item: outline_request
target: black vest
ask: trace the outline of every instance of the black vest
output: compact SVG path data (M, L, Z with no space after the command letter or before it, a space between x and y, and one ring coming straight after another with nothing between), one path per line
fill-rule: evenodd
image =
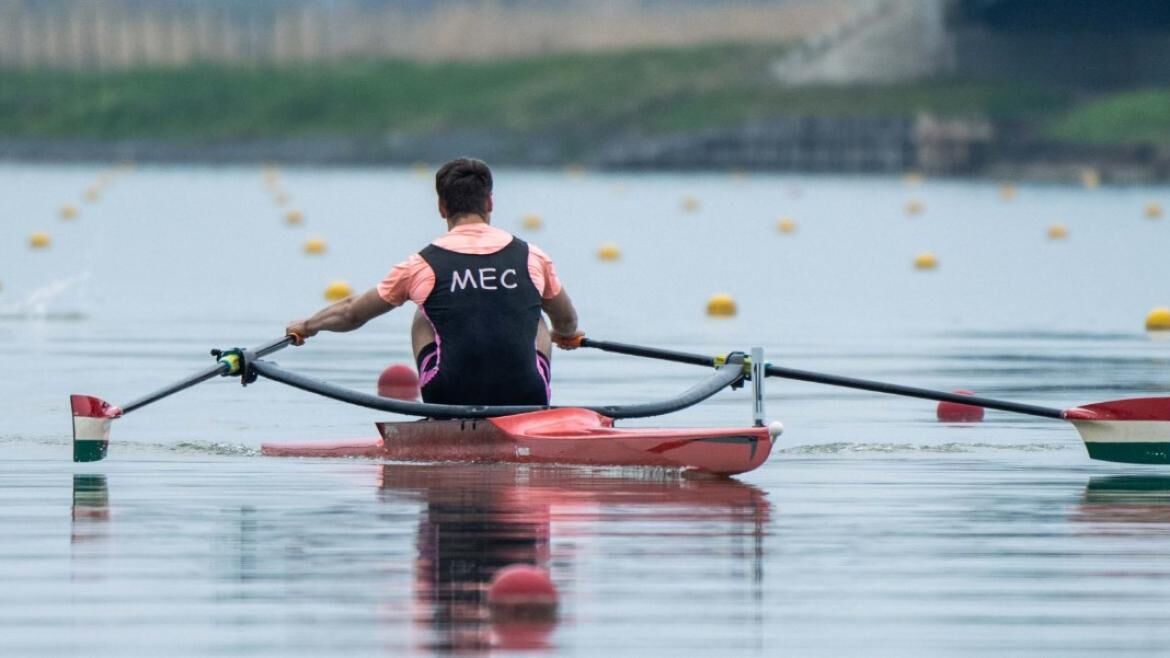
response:
M434 288L423 304L423 310L434 328L439 356L439 372L422 390L423 401L436 403L497 405L548 404L548 396L544 381L537 369L535 339L541 315L541 297L528 272L529 247L526 242L514 237L509 244L496 253L477 255L465 254L430 245L418 253L435 274Z

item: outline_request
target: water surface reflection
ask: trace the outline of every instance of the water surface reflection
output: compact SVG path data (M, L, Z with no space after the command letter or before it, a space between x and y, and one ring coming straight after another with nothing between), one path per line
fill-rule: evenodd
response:
M425 505L418 527L414 596L418 614L415 621L427 631L426 648L467 653L497 648L542 648L553 630L553 623L494 623L487 602L487 585L498 570L512 564L528 564L550 569L562 593L562 608L572 610L573 577L580 553L594 540L604 535L641 539L647 553L681 535L707 544L704 554L724 552L724 557L739 560L748 559L753 566L750 584L759 600L763 574L763 545L770 508L763 491L734 480L689 480L673 475L615 476L612 472L508 465L450 465L438 466L383 465L379 496L386 500L416 499Z

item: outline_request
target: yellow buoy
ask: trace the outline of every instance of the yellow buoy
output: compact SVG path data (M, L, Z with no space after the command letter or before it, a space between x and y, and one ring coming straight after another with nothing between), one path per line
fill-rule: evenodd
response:
M706 308L707 315L711 317L731 317L735 315L737 311L736 303L730 295L725 293L720 293L712 296L708 301Z
M411 164L411 172L417 176L425 176L431 174L430 166L427 162L417 161Z
M789 234L793 233L796 229L796 224L791 218L782 218L777 223L777 229L780 233Z
M922 252L914 258L913 264L916 269L923 270L930 270L935 269L938 265L938 261L934 254L930 252Z
M909 186L917 186L923 182L923 175L917 171L906 171L902 177L903 183Z
M352 289L350 285L343 281L334 281L327 286L324 292L325 299L329 301L337 301L349 297L352 293Z
M1064 224L1056 223L1049 226L1047 230L1047 237L1051 240L1060 240L1065 239L1068 235L1068 231Z
M311 255L319 255L324 253L327 247L326 242L320 238L311 238L306 240L303 246L304 253Z
M1015 198L1017 192L1015 186L1009 183L1002 183L999 188L999 195L1002 200L1009 201Z
M1080 177L1082 186L1086 189L1094 189L1098 187L1100 183L1100 176L1098 171L1093 168L1086 168L1081 171Z
M603 243L597 250L597 258L602 261L616 261L620 259L620 249L615 243Z
M917 215L923 212L924 206L919 200L910 200L905 207L905 212L909 215Z
M539 230L542 226L542 220L540 216L535 214L528 214L523 217L521 221L523 228L527 230Z
M296 209L290 210L285 214L285 223L290 226L297 226L302 224L304 220L303 213Z
M96 187L91 187L86 190L84 196L84 200L91 203L96 202L100 197L100 190Z
M700 206L699 200L691 196L687 196L682 201L682 207L685 212L694 212L698 210Z
M277 192L274 196L274 202L279 206L283 207L288 203L289 199L288 195L282 192Z
M1170 331L1170 308L1166 307L1156 307L1150 311L1146 318L1146 329L1152 331Z
M66 205L61 208L59 212L61 219L66 220L71 220L77 217L78 212L75 206L70 205Z
M1144 213L1146 218L1151 219L1157 219L1161 217L1163 213L1163 210L1161 205L1155 202L1151 202L1146 204Z
M575 179L578 179L584 176L586 172L584 166L576 163L572 163L564 166L564 172L567 177Z
M33 249L43 249L49 247L51 241L49 235L44 232L33 232L29 238L29 246Z

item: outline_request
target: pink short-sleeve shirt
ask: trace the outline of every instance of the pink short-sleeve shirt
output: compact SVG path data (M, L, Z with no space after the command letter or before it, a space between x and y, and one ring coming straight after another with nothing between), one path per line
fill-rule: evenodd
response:
M408 300L421 307L433 289L435 281L434 272L422 257L416 253L393 267L377 287L379 296L389 304L400 306ZM458 225L432 243L438 247L460 253L478 255L494 253L502 249L510 243L513 237L510 233L484 223ZM529 244L528 269L530 277L542 299L551 299L560 293L562 287L550 258L535 245Z

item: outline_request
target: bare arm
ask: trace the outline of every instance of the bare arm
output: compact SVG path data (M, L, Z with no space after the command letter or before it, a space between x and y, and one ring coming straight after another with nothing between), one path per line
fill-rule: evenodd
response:
M296 321L288 325L286 332L306 338L313 336L321 331L346 332L358 329L372 319L392 310L395 306L382 299L376 289L371 289L358 296L351 296L327 306L306 320Z
M564 349L573 349L566 344L566 340L570 341L582 334L578 330L578 316L570 298L563 287L558 294L550 299L543 300L542 305L543 310L548 314L551 323L553 340Z

